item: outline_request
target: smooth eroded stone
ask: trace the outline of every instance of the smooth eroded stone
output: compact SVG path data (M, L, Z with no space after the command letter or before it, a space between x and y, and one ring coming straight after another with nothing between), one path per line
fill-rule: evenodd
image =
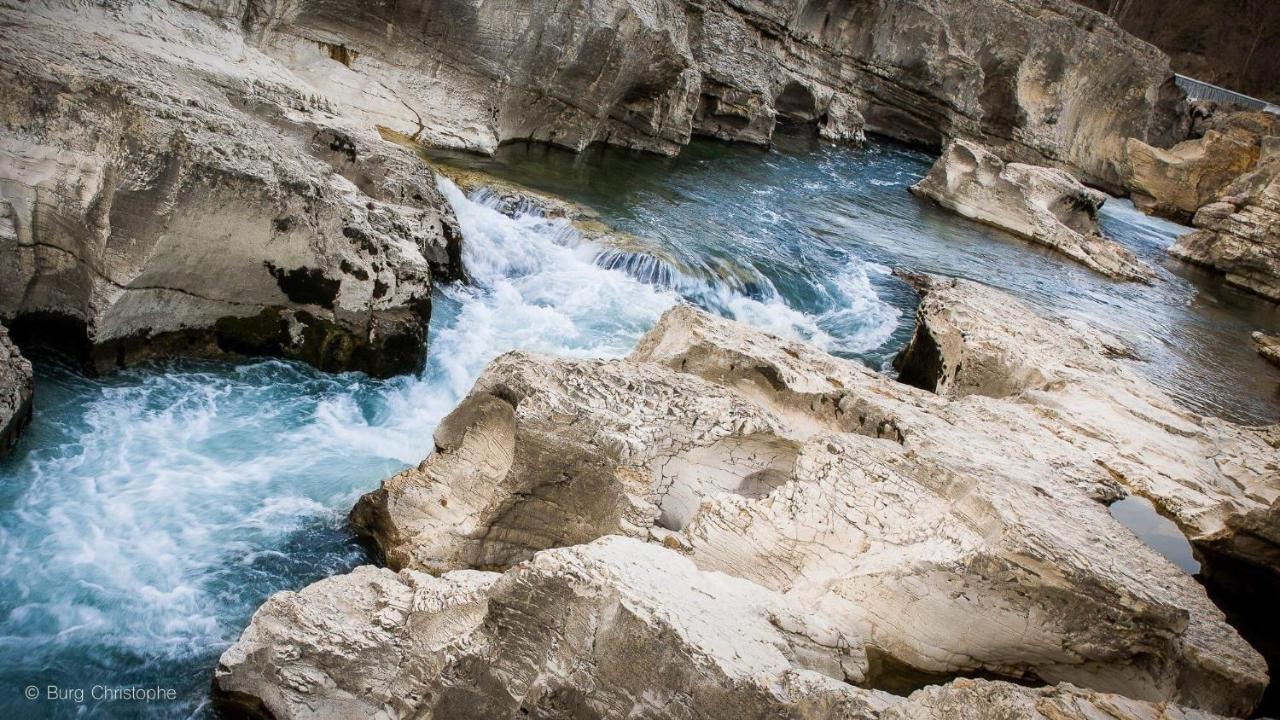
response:
M950 143L924 179L911 188L912 192L930 199L947 209L967 218L990 225L1055 250L1098 272L1117 279L1149 281L1153 272L1123 246L1104 236L1098 226L1097 213L1107 198L1104 194L1087 188L1065 171L1016 163L1007 164L987 149L974 143L958 140Z

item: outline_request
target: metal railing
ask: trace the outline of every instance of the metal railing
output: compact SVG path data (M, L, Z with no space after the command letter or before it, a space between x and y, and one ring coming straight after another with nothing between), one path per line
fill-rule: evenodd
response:
M1280 114L1280 107L1269 103L1265 101L1182 75L1175 75L1177 84L1184 89L1190 100L1197 101L1205 100L1225 104L1235 104L1254 110L1261 110Z

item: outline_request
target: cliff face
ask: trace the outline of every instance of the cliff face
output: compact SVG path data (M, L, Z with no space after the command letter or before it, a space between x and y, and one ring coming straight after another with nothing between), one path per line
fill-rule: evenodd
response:
M225 23L244 28L249 41L370 122L426 143L486 151L507 140L534 139L580 149L596 141L672 154L694 134L759 143L768 142L777 118L817 122L830 138L857 138L864 127L893 137L939 146L952 135L979 139L1009 159L1061 166L1096 184L1118 189L1122 139L1133 136L1161 146L1182 138L1180 100L1164 55L1120 30L1115 24L1066 0L855 0L625 0L554 2L444 0L378 5L337 0L211 0L191 4Z
M457 273L457 227L431 173L413 152L382 141L372 127L340 114L301 77L244 43L240 30L218 27L205 16L167 3L119 3L109 6L3 2L0 132L0 315L11 322L15 340L54 343L100 370L155 354L224 352L297 358L327 370L359 369L379 376L410 371L422 362L433 275Z
M1098 186L1119 191L1125 138L1164 146L1184 136L1182 102L1163 55L1103 17L1064 0L432 0L369 3L350 0L130 0L90 6L68 0L0 1L0 61L0 258L0 318L12 321L16 339L56 336L99 368L149 355L210 349L298 358L329 370L362 369L379 375L411 370L421 359L433 277L460 275L457 229L429 171L407 146L417 144L490 151L503 141L532 139L580 149L596 141L671 154L696 134L767 144L777 121L815 122L828 138L858 140L865 129L936 146L953 137L978 139L1006 160L1059 166Z
M1271 0L1220 0L1211 3L1197 0L1078 0L1083 5L1111 15L1124 29L1164 50L1178 72L1273 102L1280 101L1280 4Z

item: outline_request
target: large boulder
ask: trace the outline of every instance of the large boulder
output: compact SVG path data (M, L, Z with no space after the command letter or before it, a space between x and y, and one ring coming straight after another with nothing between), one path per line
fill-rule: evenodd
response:
M29 422L32 415L32 399L34 390L32 366L10 339L7 330L0 324L0 456L8 452L16 442L20 434Z
M1280 142L1264 144L1261 159L1255 169L1237 179L1222 192L1218 200L1202 207L1194 216L1194 224L1198 229L1179 238L1169 250L1172 255L1185 261L1211 269L1223 274L1227 282L1272 300L1280 301Z
M902 367L903 376L930 390L894 382L861 366L688 308L672 309L626 361L568 360L516 353L497 359L437 431L435 454L360 500L351 517L379 545L391 567L442 572L467 566L501 570L543 551L617 533L662 544L692 558L700 569L737 576L811 607L847 636L867 638L871 660L868 683L897 690L914 678L979 673L1074 684L1145 700L1171 700L1218 712L1247 713L1266 683L1262 659L1239 638L1198 584L1115 522L1103 503L1133 491L1148 496L1176 517L1197 540L1264 564L1267 556L1249 554L1267 506L1280 492L1275 466L1275 431L1243 428L1189 413L1116 363L1117 343L1043 319L1010 297L970 283L924 282L921 328Z
M855 3L819 3L790 0L621 0L553 2L446 0L395 4L374 14L362 1L187 0L307 81L333 106L402 137L434 145L489 151L506 141L532 138L580 150L595 141L671 154L696 134L756 143L768 143L778 120L816 123L827 138L858 140L865 130L939 146L949 137L981 139L1009 159L1065 167L1092 183L1118 190L1122 183L1123 141L1129 137L1164 146L1185 137L1185 114L1165 56L1104 17L1065 0L879 0Z
M1107 198L1104 194L1086 187L1065 171L1016 163L1007 164L989 150L971 142L957 140L949 144L925 178L911 188L913 192L967 218L993 226L1055 250L1098 272L1117 279L1147 281L1153 272L1121 245L1105 237L1098 226L1097 213Z
M302 76L245 43L240 27L224 28L205 15L164 1L86 5L58 2L2 2L0 95L6 98L0 130L0 310L19 341L53 341L100 370L160 352L223 352L294 357L328 370L358 369L381 376L415 369L423 360L432 278L454 276L460 263L456 225L431 173L412 151L384 141L372 125L342 113Z
M278 593L259 609L239 641L221 656L214 683L222 699L275 720L372 717L431 717L456 719L673 717L694 718L874 718L898 697L855 686L866 678L867 662L863 639L843 633L794 600L739 579L698 570L691 561L668 549L614 536L576 547L545 551L503 574L459 570L439 576L366 567L312 585L299 592Z

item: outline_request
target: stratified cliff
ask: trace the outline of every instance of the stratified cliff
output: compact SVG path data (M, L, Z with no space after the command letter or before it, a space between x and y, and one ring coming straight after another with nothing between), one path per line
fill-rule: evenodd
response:
M980 139L1008 159L1062 166L1092 183L1117 188L1123 139L1131 136L1162 146L1183 138L1179 100L1165 56L1105 19L1066 0L625 0L553 2L445 0L369 5L363 2L290 0L212 0L191 4L246 31L249 40L368 121L423 142L488 151L503 141L532 138L578 149L596 141L672 154L694 134L767 143L777 118L819 122L826 136L853 139L865 128L901 139L939 146L950 136Z
M1126 30L1164 50L1178 72L1267 100L1280 103L1280 3L1273 0L1216 0L1210 3L1199 0L1077 0L1084 5L1110 15Z
M769 143L777 121L814 122L828 139L858 140L866 130L937 146L952 138L976 138L1005 160L1061 167L1094 185L1119 191L1127 137L1163 147L1184 137L1186 114L1165 57L1098 14L1064 0L431 0L367 3L348 0L124 0L94 5L65 0L0 0L0 97L0 319L10 321L17 341L52 337L98 368L156 354L215 351L292 357L332 370L357 369L381 375L413 370L422 360L433 278L460 276L459 235L431 172L412 151L420 145L490 151L504 141L530 139L581 149L594 141L670 154L697 134L755 143Z

